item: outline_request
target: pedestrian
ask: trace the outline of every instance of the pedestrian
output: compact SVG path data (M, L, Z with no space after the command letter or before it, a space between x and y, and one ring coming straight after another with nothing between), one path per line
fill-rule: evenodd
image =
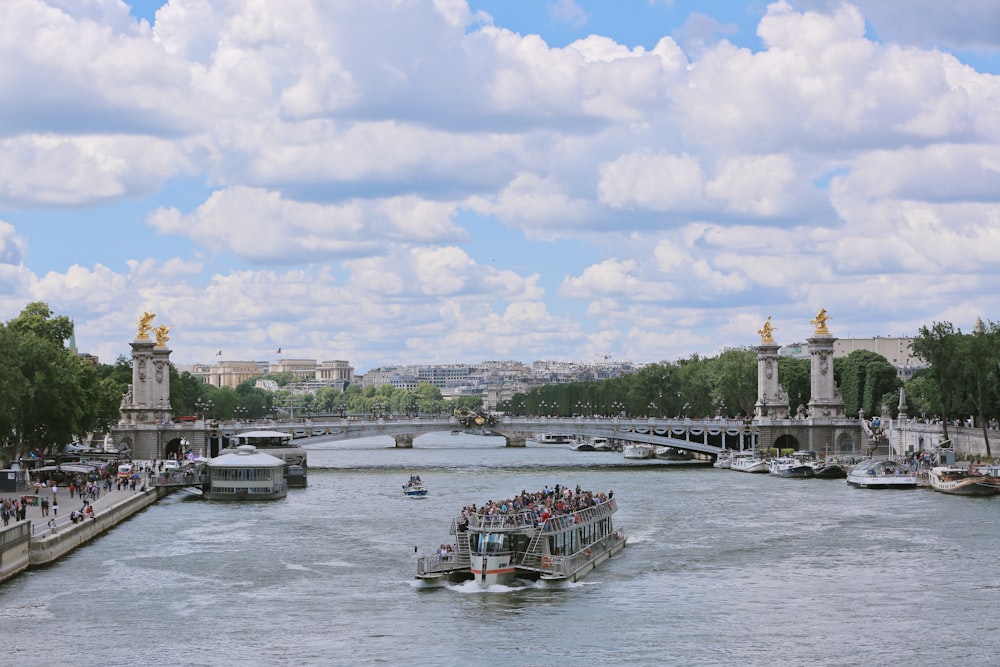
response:
M55 519L54 518L49 520L48 524L47 524L49 529L53 532L53 533L58 531L57 530Z
M58 514L58 502L56 498L53 498L52 505L52 512L53 516L57 516Z

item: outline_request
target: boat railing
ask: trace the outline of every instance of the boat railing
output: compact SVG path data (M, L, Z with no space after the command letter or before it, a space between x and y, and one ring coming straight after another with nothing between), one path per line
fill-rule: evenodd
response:
M444 555L437 553L432 555L419 557L417 563L417 571L418 575L424 575L450 572L463 567L468 567L471 562L468 552L464 553L458 551Z
M542 532L549 533L557 532L581 523L586 523L599 518L609 516L617 510L617 505L613 498L581 510L569 511L556 515L550 515L543 524L534 512L520 512L483 515L475 515L468 518L468 526L486 531L516 530L531 527L538 527ZM459 529L459 524L463 521L461 516L452 521L452 534Z
M556 577L567 577L581 568L590 560L609 550L620 541L627 539L627 532L619 527L615 532L600 539L589 545L589 548L570 555L548 555L533 553L526 555L522 565L540 569L544 574Z

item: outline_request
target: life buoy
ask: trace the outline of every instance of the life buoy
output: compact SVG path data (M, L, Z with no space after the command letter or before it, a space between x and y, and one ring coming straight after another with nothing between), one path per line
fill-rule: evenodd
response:
M591 548L588 547L586 551L588 559L590 559L592 555L592 553Z
M547 556L543 556L541 560L542 567L546 568L550 567L552 562L551 557Z

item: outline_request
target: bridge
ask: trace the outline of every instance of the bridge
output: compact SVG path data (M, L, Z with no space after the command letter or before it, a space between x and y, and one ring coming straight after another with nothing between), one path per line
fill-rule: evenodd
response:
M429 433L452 432L505 437L507 447L524 447L527 441L542 433L559 433L581 438L604 437L614 440L672 447L715 456L723 449L748 449L756 447L759 429L740 420L730 419L697 420L689 419L641 419L590 417L556 418L503 416L494 426L464 427L455 417L346 418L284 422L227 422L213 425L221 435L229 437L258 427L290 433L298 444L307 445L316 443L382 436L391 437L398 448L411 448L415 438Z

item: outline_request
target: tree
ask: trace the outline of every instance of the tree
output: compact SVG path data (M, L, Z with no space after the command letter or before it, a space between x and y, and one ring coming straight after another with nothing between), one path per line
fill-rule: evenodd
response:
M48 305L43 302L32 302L25 306L19 316L8 322L8 326L15 332L32 334L61 347L73 334L73 322L65 316L54 316Z
M946 441L950 439L948 432L948 422L952 407L958 400L957 386L961 372L958 345L956 338L962 334L948 322L934 322L930 328L922 326L911 344L913 353L929 363L928 376L935 384L937 388L936 397L943 426L943 436Z
M855 350L846 357L834 360L835 377L844 401L846 414L854 417L862 408L867 415L880 414L884 396L898 391L900 384L896 370L882 355L866 350Z
M749 415L753 414L757 396L757 368L756 353L752 348L726 348L710 365L711 376L716 404L729 413Z
M101 377L92 365L66 349L62 344L72 333L72 325L66 317L55 317L44 303L32 303L16 318L0 328L0 435L0 444L11 459L31 454L43 454L61 450L64 446L88 433L105 428L116 421L121 395L117 394L118 382L106 377Z
M799 405L807 405L811 399L811 363L809 359L805 359L790 357L778 357L778 376L780 385L789 397L790 409L794 414Z

